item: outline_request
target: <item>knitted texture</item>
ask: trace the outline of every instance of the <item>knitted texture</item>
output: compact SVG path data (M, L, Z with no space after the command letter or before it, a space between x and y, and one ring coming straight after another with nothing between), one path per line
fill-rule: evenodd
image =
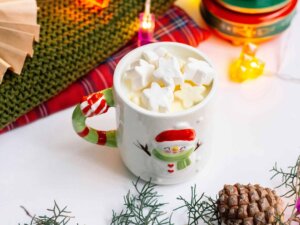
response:
M41 26L40 42L36 44L34 49L35 53L32 59L27 59L20 77L8 71L0 87L0 128L13 121L21 115L27 112L42 102L55 95L96 66L121 47L135 35L138 27L138 15L143 9L144 1L138 0L111 0L107 8L101 9L94 5L88 0L37 0L39 8L38 15L38 22ZM152 0L152 9L153 13L160 14L167 10L175 0Z

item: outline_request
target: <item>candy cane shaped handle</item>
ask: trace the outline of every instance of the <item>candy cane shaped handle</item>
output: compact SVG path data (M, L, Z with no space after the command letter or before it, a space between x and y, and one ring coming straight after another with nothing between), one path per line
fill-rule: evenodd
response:
M99 131L89 127L86 124L86 119L94 116L103 114L107 112L109 108L114 106L113 93L111 88L102 91L91 94L83 97L81 103L77 105L73 112L72 119L73 127L77 134L81 137L88 141L96 144L109 146L112 147L117 147L116 138L116 130L104 131Z

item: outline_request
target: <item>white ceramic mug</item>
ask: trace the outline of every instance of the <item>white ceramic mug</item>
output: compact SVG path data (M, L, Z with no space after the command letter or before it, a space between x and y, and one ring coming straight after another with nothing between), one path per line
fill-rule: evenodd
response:
M122 86L122 77L125 71L131 63L141 58L141 54L146 50L155 49L162 47L174 54L186 59L190 57L206 61L211 64L205 55L195 48L183 44L167 42L161 42L146 45L135 49L123 57L116 67L114 74L114 84L112 88L92 94L83 98L82 102L75 108L72 118L75 131L82 137L90 142L119 148L122 159L125 164L131 172L145 180L151 179L153 183L162 184L173 184L182 182L190 178L197 173L202 166L207 160L206 156L209 150L207 149L211 114L210 110L211 100L216 88L216 78L213 80L210 91L203 101L189 109L180 112L166 113L151 112L131 102L127 96L126 90ZM110 131L98 131L90 127L86 126L86 118L105 113L109 107L115 107L117 116L117 129ZM183 150L171 156L159 153L161 148L171 148L175 150Z

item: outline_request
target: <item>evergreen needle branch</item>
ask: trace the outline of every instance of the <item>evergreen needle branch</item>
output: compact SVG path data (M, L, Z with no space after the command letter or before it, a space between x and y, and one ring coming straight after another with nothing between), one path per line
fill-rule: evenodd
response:
M69 224L70 220L75 217L70 216L71 212L69 211L67 211L67 207L61 208L60 208L56 202L55 200L53 208L49 209L46 210L51 213L49 214L51 215L37 216L33 215L23 206L20 207L23 209L27 216L31 218L31 219L30 223L26 223L23 225L65 225Z
M216 200L212 198L207 196L203 193L199 196L197 195L196 190L196 185L193 187L191 187L191 197L189 201L181 196L177 198L178 200L183 202L183 205L173 210L178 210L184 208L186 208L188 216L188 225L198 225L200 221L201 221L208 225L214 225L216 224L221 225L221 220L218 213Z
M125 208L118 214L114 211L112 217L111 225L172 225L171 219L171 215L167 216L165 212L160 209L167 203L161 203L159 200L160 196L155 189L156 185L150 182L151 180L143 184L138 177L137 181L133 182L134 190L133 192L129 191L125 197L124 195L124 204Z
M283 211L282 215L278 215L276 219L279 225L290 225L294 222L300 224L300 216L295 206L296 202L300 197L300 156L299 156L294 166L290 166L286 171L281 168L278 167L276 162L271 171L273 174L271 178L272 179L279 177L281 178L281 184L280 184L275 188L279 188L283 187L288 190L286 190L282 197L288 198L292 198L293 199L292 203L288 204L284 211ZM284 222L279 222L283 220L283 215L287 208L290 208L288 207L292 207L292 213L288 219Z

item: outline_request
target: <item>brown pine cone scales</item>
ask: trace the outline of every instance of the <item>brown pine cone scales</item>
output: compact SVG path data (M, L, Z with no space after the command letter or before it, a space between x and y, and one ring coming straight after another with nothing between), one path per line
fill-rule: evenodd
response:
M218 207L218 211L223 222L228 225L276 225L275 219L276 215L281 215L283 210L282 205L282 201L280 197L276 195L275 191L268 188L264 188L259 185L246 185L237 184L233 185L225 185L223 189L219 193L219 198L217 202Z

